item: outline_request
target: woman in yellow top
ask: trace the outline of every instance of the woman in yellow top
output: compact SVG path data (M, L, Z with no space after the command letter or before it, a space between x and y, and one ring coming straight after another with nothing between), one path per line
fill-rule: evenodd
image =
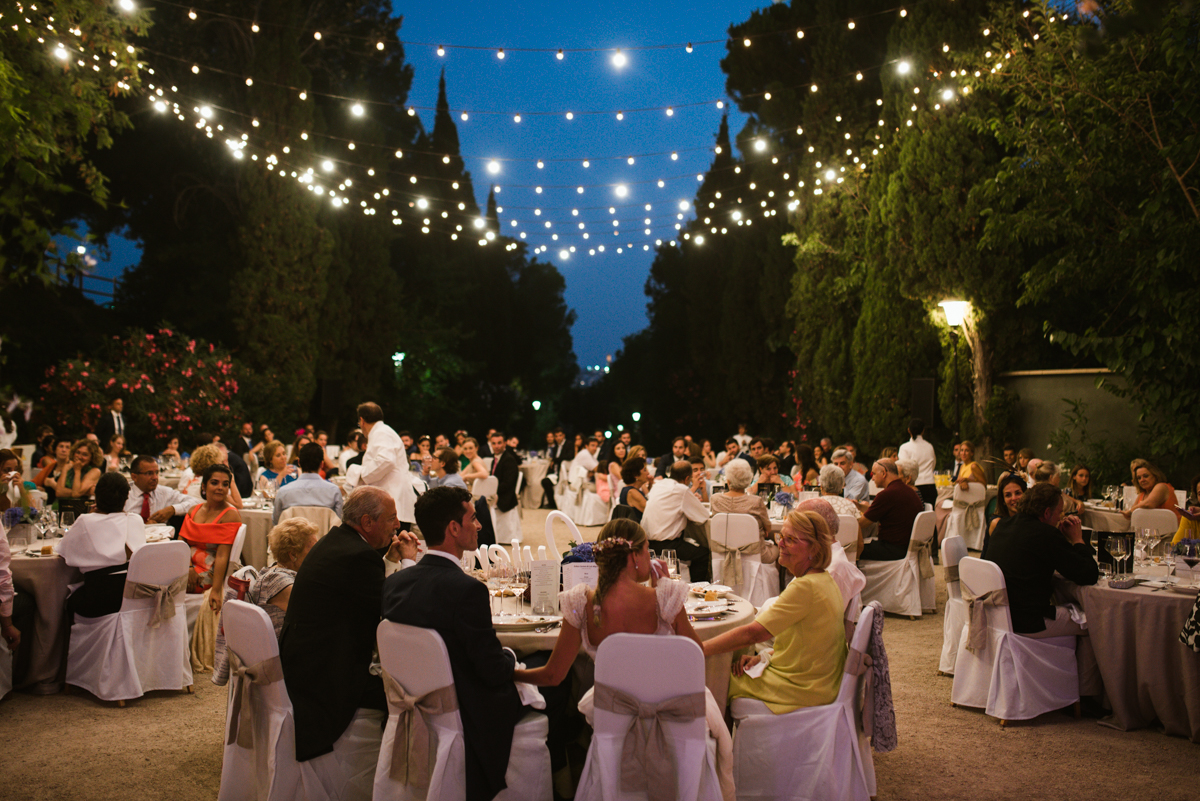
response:
M974 446L972 442L965 440L960 444L960 457L963 464L959 472L957 482L958 486L965 490L969 488L969 483L974 482L986 485L987 481L982 466L974 461Z
M795 577L773 604L752 622L707 641L702 645L706 656L729 652L775 638L774 653L761 677L754 679L745 675L745 670L761 661L759 656L742 656L734 665L729 690L729 698L746 697L760 699L773 713L782 714L804 707L827 705L837 699L847 653L841 592L826 569L831 561L831 550L834 540L824 519L812 511L793 511L789 515L779 536L779 563Z

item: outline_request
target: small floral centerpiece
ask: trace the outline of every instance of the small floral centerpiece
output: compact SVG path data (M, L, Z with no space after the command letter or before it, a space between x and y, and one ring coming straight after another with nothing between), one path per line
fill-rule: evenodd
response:
M564 556L562 563L566 564L582 562L591 563L595 563L594 549L595 543L589 542L578 543L573 540L569 542L571 549Z
M795 502L795 496L785 491L778 491L773 498L773 502L784 509L785 513L790 513Z

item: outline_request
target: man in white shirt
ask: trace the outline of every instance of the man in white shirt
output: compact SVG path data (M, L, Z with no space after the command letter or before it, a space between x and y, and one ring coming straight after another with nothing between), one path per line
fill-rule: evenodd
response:
M655 483L647 497L642 523L653 551L659 553L664 550L675 550L679 559L690 562L689 571L693 581L709 581L711 576L711 553L703 536L702 529L687 532L689 536L684 536L689 522L701 525L709 519L709 514L688 484L692 476L692 466L687 460L673 463L666 478Z
M593 437L586 441L584 450L577 454L572 466L573 470L578 467L583 467L588 471L587 481L594 481L594 473L599 463L596 455L599 448L599 443L597 439Z
M373 402L366 402L357 407L360 428L367 437L367 448L363 457L362 468L359 478L362 485L381 487L394 498L401 530L410 531L414 520L415 492L409 472L408 461L403 442L395 431L384 423L381 407Z
M898 460L910 460L916 462L918 470L915 486L924 503L936 504L937 490L935 482L936 456L933 446L923 439L924 422L919 418L913 418L910 422L908 429L910 440L900 446Z
M844 448L838 448L833 452L832 463L844 472L845 478L845 486L843 492L843 497L856 501L867 501L869 497L868 484L867 480L853 468L853 458L848 450Z
M202 503L202 499L182 494L175 489L159 485L159 468L155 459L146 455L138 455L130 466L133 483L124 507L125 512L138 515L145 523L160 524L168 522L172 517L184 515L192 508Z
M319 444L310 442L301 448L299 456L301 475L295 480L278 489L275 500L272 518L272 526L278 524L282 512L290 507L301 506L317 506L330 508L340 518L342 514L343 502L341 491L335 484L322 478L319 473L326 452Z
M353 458L361 453L365 448L365 439L360 431L356 429L348 433L346 445L339 454L338 461L338 465L339 475L346 476L348 469L348 462ZM360 443L360 439L364 440Z

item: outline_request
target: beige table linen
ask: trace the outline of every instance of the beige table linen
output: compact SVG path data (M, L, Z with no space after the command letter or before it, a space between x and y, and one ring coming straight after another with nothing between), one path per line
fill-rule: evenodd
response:
M1084 504L1078 512L1083 525L1096 531L1115 532L1127 532L1131 531L1130 521L1124 517L1120 511L1104 509L1097 509Z
M522 507L527 508L539 508L543 500L544 492L541 481L547 476L550 461L539 459L537 460L528 460L520 465L520 470L524 477L522 493L519 500Z
M1193 742L1200 742L1200 656L1179 641L1179 634L1195 603L1195 596L1164 590L1156 592L1143 587L1121 590L1103 586L1079 587L1058 577L1055 584L1062 594L1079 602L1087 616L1089 633L1107 696L1114 714L1103 722L1121 730L1130 730L1150 726L1156 718L1168 734L1187 737Z
M241 509L240 513L243 523L248 527L240 562L244 565L250 565L261 571L267 566L268 554L268 548L267 539L272 527L271 523L272 513L270 509L255 510L251 509Z
M69 624L66 617L65 604L68 594L68 584L82 582L82 574L75 568L68 566L59 555L30 557L15 552L11 562L14 584L17 590L32 595L36 603L37 611L32 632L23 632L21 647L31 649L28 673L20 686L36 694L52 694L62 691L65 675L67 646L69 638Z

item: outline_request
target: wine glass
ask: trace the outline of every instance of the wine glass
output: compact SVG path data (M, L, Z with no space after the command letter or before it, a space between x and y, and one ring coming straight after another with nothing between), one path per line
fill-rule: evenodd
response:
M1126 545L1124 536L1113 535L1108 537L1105 547L1108 552L1113 559L1114 565L1114 576L1119 576L1123 560L1126 554Z
M514 565L512 577L510 584L510 589L514 596L515 606L514 614L520 615L524 592L528 585L529 578L527 573L520 569L518 565Z
M1168 542L1164 551L1163 559L1167 569L1166 579L1169 581L1172 574L1175 570L1176 562L1176 557L1175 546Z
M66 511L61 513L61 529L68 530L72 527L75 521L75 513L72 511Z
M1200 555L1195 544L1185 544L1181 543L1179 546L1179 555L1188 566L1189 570L1193 570L1200 561ZM1197 582L1194 571L1190 578L1190 584L1195 585Z

